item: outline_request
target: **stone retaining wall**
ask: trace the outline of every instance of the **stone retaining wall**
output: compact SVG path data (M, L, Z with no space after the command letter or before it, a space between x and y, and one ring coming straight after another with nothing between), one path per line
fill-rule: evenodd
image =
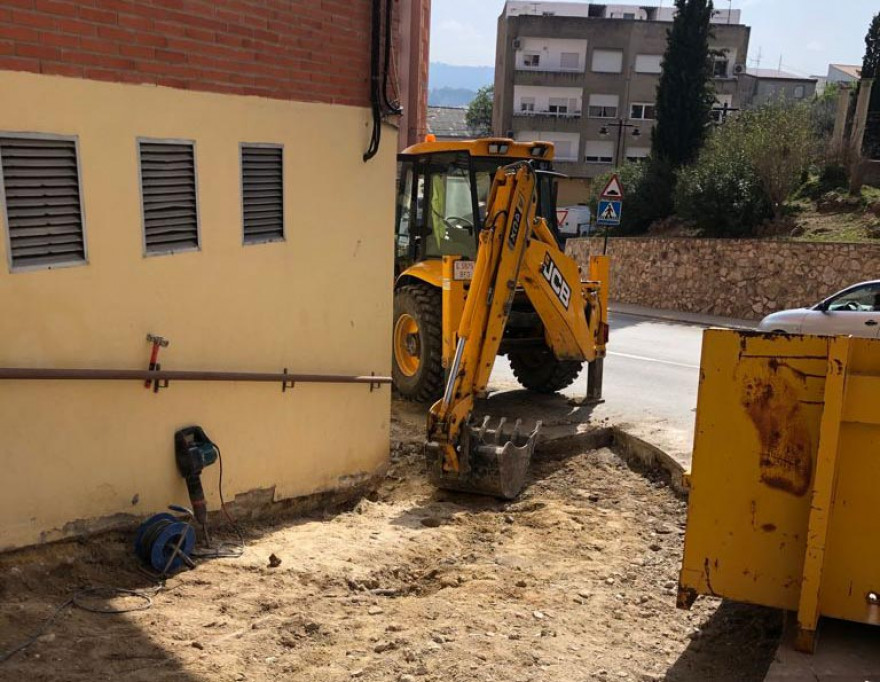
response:
M613 238L608 241L608 253L612 260L611 299L617 302L663 309L755 320L777 310L810 305L847 286L861 281L880 278L880 246L866 244L815 243L768 240L733 240L678 238ZM583 265L590 255L602 254L604 240L600 238L569 239L566 250Z

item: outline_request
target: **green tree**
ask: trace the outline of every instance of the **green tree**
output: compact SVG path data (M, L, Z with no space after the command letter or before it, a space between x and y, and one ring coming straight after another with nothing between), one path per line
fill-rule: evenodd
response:
M865 39L866 47L866 51L863 62L862 71L862 78L873 78L877 79L880 75L880 11L873 19Z
M808 168L816 153L816 140L813 134L809 108L803 104L791 104L780 101L746 112L736 122L743 128L744 147L769 198L775 217L780 215L785 201L801 183L804 171Z
M676 193L676 208L680 217L693 221L707 234L714 236L750 236L767 217L781 215L784 203L799 185L803 174L813 160L817 144L811 123L809 105L777 101L754 110L746 111L713 132L695 163L680 171Z
M703 144L709 128L711 110L714 102L711 55L709 41L711 34L710 21L714 10L712 0L674 0L677 12L668 35L667 46L663 59L662 72L657 91L656 114L657 123L652 135L652 157L656 160L664 161L675 169L695 160Z
M468 107L466 115L466 122L469 128L476 134L480 136L485 136L491 134L492 128L493 105L494 97L494 85L489 85L479 89L475 97Z

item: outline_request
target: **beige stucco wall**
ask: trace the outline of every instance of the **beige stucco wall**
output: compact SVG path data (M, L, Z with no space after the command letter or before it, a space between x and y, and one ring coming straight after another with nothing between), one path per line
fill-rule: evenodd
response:
M172 89L0 72L0 132L42 132L78 136L89 265L10 274L3 235L0 245L0 366L14 367L146 368L149 351L147 332L168 336L172 344L161 352L162 368L350 374L389 374L395 145L391 128L378 157L365 165L361 156L368 143L370 119L366 109L189 92ZM299 385L283 394L279 384L175 383L155 395L138 382L0 382L0 550L57 538L87 528L92 521L120 514L143 515L189 499L173 464L173 430L197 422L223 450L225 495L275 487L276 499L332 490L375 472L388 456L390 387L373 392L363 385ZM202 247L199 252L143 258L136 138L141 137L195 140ZM242 246L239 146L242 141L284 144L286 242ZM203 476L210 508L217 508L217 466Z

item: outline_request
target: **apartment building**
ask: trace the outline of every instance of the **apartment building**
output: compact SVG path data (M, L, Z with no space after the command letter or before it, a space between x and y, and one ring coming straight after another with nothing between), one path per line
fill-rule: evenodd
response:
M532 2L508 0L498 23L493 124L494 132L521 140L541 139L555 142L558 168L576 180L561 186L561 201L583 200L582 193L589 179L605 172L624 159L642 159L649 154L651 130L654 124L656 91L674 9L579 2ZM724 110L740 106L738 81L745 68L751 28L741 24L739 10L715 11L711 47L718 52L714 65L718 120L724 116Z

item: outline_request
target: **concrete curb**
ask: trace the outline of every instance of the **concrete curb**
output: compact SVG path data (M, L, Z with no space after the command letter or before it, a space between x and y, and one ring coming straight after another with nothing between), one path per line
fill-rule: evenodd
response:
M649 470L660 471L666 478L671 489L680 497L686 498L688 494L685 469L677 460L660 448L616 426L611 426L582 431L570 428L549 427L541 440L542 445L557 448L568 446L574 446L586 449L610 448L623 458L628 464Z
M688 493L684 467L670 455L660 448L616 426L611 428L612 434L612 448L625 459L629 462L634 462L652 470L659 470L669 477L669 484L675 493L681 497L687 497Z
M731 329L752 331L757 327L758 321L749 320L669 310L655 309L629 305L610 303L608 312L634 317L659 321L693 324L709 327L718 327Z

